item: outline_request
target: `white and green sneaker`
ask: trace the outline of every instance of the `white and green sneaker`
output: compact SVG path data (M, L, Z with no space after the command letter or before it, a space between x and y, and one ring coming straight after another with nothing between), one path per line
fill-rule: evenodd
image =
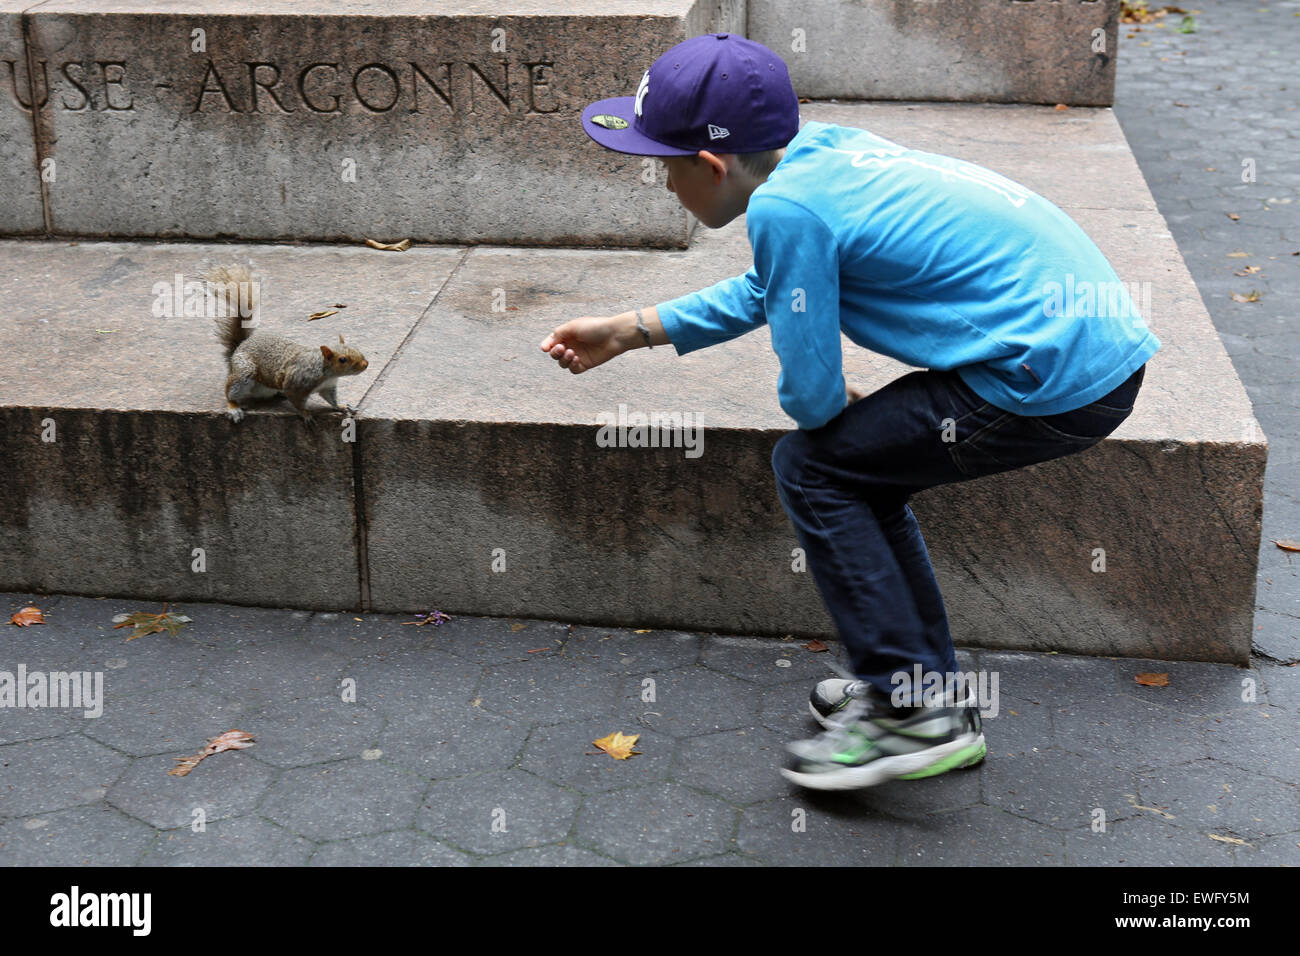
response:
M816 699L818 694L831 709L823 721L829 728L817 737L787 745L789 760L781 775L801 786L821 790L846 790L873 786L891 779L919 779L978 764L986 756L986 746L973 693L959 706L951 699L944 705L895 710L863 682L843 682L857 686L822 688L838 681L824 681L814 692L813 713L821 720ZM843 701L831 699L833 693L843 693Z

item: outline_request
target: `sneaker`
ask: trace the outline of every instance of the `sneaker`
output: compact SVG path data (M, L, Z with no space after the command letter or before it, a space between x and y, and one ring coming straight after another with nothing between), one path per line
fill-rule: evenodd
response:
M806 788L822 790L845 790L873 786L891 779L919 779L978 764L986 756L986 746L973 693L964 703L896 710L869 689L861 697L853 694L828 718L829 729L815 738L788 744L788 766L780 771L788 780Z
M809 707L811 714L823 728L830 728L832 721L832 717L844 708L854 696L864 696L868 689L864 682L848 679L827 679L818 683L811 693Z

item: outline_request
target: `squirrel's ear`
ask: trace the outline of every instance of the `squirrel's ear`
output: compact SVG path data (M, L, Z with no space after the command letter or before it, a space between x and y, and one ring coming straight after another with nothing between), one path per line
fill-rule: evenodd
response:
M341 344L345 344L344 339L342 333L340 333L339 336L339 343Z
M322 354L325 359L328 360L332 359L334 354L329 347L325 345L321 345L320 348Z

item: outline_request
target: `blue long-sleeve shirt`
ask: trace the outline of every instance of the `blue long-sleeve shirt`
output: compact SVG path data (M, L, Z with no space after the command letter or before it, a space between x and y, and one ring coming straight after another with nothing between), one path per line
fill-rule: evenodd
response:
M1053 415L1089 404L1120 385L1161 347L1106 258L1077 224L1048 200L990 170L950 157L909 149L863 130L809 121L790 142L780 163L751 196L745 215L755 263L746 273L658 306L659 319L679 355L733 338L767 323L782 367L777 390L782 408L802 428L817 428L836 416L846 404L840 332L853 343L917 367L956 371L975 392L997 407L1022 415Z

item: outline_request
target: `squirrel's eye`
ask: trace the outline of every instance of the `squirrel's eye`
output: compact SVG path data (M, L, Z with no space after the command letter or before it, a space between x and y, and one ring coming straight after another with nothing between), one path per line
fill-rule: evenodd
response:
M349 360L349 359L345 357L340 359L341 363L342 364L347 364Z

